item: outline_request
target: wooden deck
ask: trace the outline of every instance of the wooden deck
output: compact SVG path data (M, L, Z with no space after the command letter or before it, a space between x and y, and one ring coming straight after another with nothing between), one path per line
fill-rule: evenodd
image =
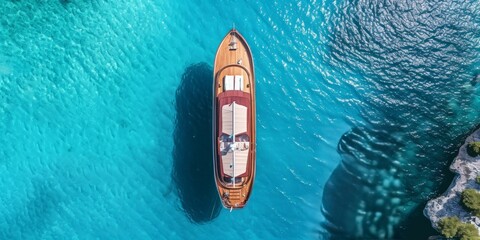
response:
M256 135L255 116L256 112L255 103L255 85L254 64L250 49L244 38L235 30L231 30L223 39L218 48L214 65L214 97L213 101L214 107L213 111L214 113L214 156L215 178L218 191L224 207L229 208L242 208L246 203L252 190L255 175L256 143ZM243 75L243 92L248 93L250 97L250 104L249 109L251 109L250 119L247 120L251 123L247 132L250 138L250 155L248 159L251 163L248 175L241 178L241 182L233 186L233 184L226 182L221 178L219 170L220 164L218 152L219 143L217 140L219 136L217 131L218 123L218 112L217 99L220 94L224 92L223 80L226 75ZM236 37L236 50L230 50L232 34Z
M215 79L217 84L216 93L217 97L223 90L222 81L225 75L242 75L244 79L244 84L243 91L250 93L250 92L254 93L254 78L253 61L250 50L243 37L239 37L238 31L233 33L237 36L237 50L229 50L229 45L231 37L231 32L229 32L220 44L216 55L214 67L214 74L217 75ZM233 66L231 67L225 67L227 66Z

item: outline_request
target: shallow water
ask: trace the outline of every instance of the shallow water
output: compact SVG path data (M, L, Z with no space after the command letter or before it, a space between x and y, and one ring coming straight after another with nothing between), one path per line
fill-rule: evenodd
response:
M0 165L2 195L0 199L0 239L100 238L105 239L217 239L232 238L271 239L383 238L424 238L433 232L421 212L427 200L442 192L452 179L447 167L465 136L480 122L478 76L480 69L480 10L477 1L298 1L265 3L260 1L215 1L205 2L145 1L85 2L73 1L7 1L0 6ZM253 194L246 208L230 213L218 206L211 168L211 124L210 87L215 49L234 22L251 46L255 60L257 83L257 175Z

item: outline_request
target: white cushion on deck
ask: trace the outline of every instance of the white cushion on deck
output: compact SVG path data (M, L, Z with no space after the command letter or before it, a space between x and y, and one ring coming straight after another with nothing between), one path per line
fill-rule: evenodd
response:
M235 78L235 90L243 90L243 76L241 75L236 75Z
M240 175L244 174L247 170L248 156L249 151L248 149L246 150L237 150L234 152L228 152L224 155L222 157L222 162L223 170L224 174L226 174L232 177L237 177ZM243 145L245 143L241 142L235 144L239 145ZM235 160L234 162L233 158L235 154Z
M234 76L230 75L226 75L224 78L224 91L227 91L234 90Z
M237 104L235 104L235 119L233 119L233 104L234 103L222 106L222 132L229 135L233 135L233 134L237 135L242 133L247 132L247 107ZM235 133L233 133L233 121L235 121Z

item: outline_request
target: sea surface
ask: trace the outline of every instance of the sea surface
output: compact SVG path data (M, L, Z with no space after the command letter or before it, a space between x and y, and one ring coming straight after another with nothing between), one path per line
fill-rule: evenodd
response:
M393 239L424 239L436 233L422 214L426 201L442 193L454 177L447 168L465 137L480 125L480 5L478 0L447 1L405 0L220 1L120 0L111 1L51 0L2 0L0 8L0 239ZM216 47L233 25L244 35L253 52L257 80L257 175L253 193L245 209L231 212L222 208L214 188L211 145L211 102L212 68Z

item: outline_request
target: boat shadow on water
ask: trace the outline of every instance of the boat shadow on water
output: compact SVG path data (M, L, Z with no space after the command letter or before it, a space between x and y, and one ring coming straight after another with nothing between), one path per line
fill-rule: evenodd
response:
M174 161L172 174L172 178L176 186L178 195L181 201L182 206L189 219L197 223L204 223L214 219L219 214L221 206L215 185L213 169L212 136L212 82L213 70L207 63L198 63L188 66L185 70L182 76L181 82L176 91L176 100L175 104L176 114L174 134L174 144L173 157Z

